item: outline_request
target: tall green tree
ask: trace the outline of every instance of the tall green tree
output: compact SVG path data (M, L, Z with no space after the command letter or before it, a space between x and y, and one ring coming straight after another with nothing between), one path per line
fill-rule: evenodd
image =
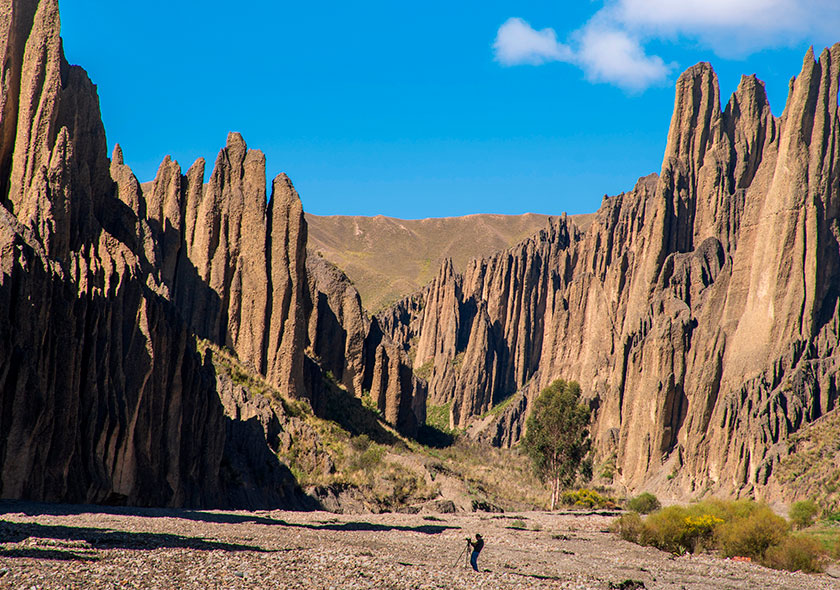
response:
M549 482L552 490L551 501L551 510L555 509L561 489L570 487L575 481L591 445L588 428L590 419L590 408L580 403L581 391L579 384L558 379L542 390L535 402L532 412L526 423L526 431L522 441L522 446L531 459L537 474L544 482Z

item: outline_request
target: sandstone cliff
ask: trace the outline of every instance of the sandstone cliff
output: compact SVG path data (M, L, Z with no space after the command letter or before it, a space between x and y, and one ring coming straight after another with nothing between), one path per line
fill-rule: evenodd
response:
M616 458L616 481L631 488L654 488L681 496L715 490L762 493L790 434L837 406L840 252L838 215L840 203L840 136L837 99L840 76L840 45L835 45L816 60L810 50L792 86L783 116L773 117L761 81L745 76L724 109L720 105L717 79L709 64L699 63L680 76L661 174L642 178L633 191L606 199L585 232L568 219L557 219L546 231L498 255L471 263L462 275L445 263L436 279L422 291L381 314L380 322L397 341L415 354L414 369L429 372L429 398L438 404L451 402L453 425L475 423L474 434L500 444L510 444L519 437L530 398L557 376L580 381L596 413L594 432L600 460ZM514 394L518 396L498 415L478 421L475 417Z
M119 146L109 162L96 89L81 68L68 65L63 56L57 0L2 0L0 8L0 191L0 497L75 502L103 502L180 506L309 506L289 471L274 455L283 427L280 416L216 371L211 354L198 351L198 338L228 349L244 364L287 397L307 399L317 409L321 371L316 359L307 359L309 282L306 270L306 226L299 198L287 176L280 174L267 189L264 157L232 132L206 183L203 159L185 173L167 156L153 182L141 186L125 163ZM424 392L400 356L390 351L389 362L368 361L361 349L344 347L333 356L349 367L359 367L388 383L379 403L390 422L410 432L424 419ZM310 334L324 351L331 346L316 327Z

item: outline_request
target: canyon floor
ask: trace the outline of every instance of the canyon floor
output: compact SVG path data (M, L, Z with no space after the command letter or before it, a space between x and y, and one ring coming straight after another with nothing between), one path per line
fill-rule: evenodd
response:
M509 514L464 513L431 515L306 513L277 511L237 512L112 508L0 502L0 588L53 589L89 588L202 589L278 588L323 589L392 589L551 588L606 589L630 579L642 582L647 589L772 588L806 590L840 588L840 580L828 574L811 575L773 571L760 566L706 555L678 557L622 541L609 531L611 515L528 512ZM480 573L472 572L459 557L467 537L481 531L487 544L479 559Z

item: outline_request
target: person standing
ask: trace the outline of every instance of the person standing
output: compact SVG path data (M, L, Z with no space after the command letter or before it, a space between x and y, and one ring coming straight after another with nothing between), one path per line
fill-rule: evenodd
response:
M475 538L475 542L468 538L466 539L469 545L473 549L470 558L470 565L474 571L479 571L477 565L477 559L480 553L484 546L484 542L480 533L476 533Z

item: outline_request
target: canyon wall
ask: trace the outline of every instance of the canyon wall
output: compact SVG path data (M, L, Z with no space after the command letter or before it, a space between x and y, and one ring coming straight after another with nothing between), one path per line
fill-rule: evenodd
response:
M323 371L327 372L343 388L357 397L369 396L369 402L377 407L384 419L402 432L415 436L426 420L426 383L414 375L407 353L383 333L376 318L370 318L363 308L359 293L344 274L336 267L317 255L310 255L306 262L310 293L309 332L310 352Z
M840 160L837 99L840 76L840 44L815 59L809 50L799 75L792 80L786 109L780 117L772 116L762 82L747 76L722 110L717 79L709 63L697 64L680 76L661 174L640 179L633 191L605 199L586 231L565 217L554 220L550 228L500 254L472 262L462 275L446 264L424 290L380 314L380 323L414 358L415 371L428 376L430 402L451 405L451 425L470 428L472 435L501 445L513 444L521 433L530 403L540 389L558 377L580 381L596 417L593 428L599 461L616 460L616 482L632 489L651 488L683 497L712 490L762 493L790 434L837 406L838 280L840 276ZM502 410L487 417L486 410L515 395Z
M289 471L272 452L284 426L276 411L267 412L264 401L248 396L215 369L211 352L199 352L200 340L224 347L286 397L306 399L317 410L321 359L307 357L311 337L335 365L357 370L386 385L377 401L387 420L410 435L425 418L425 390L406 364L408 358L380 334L375 345L367 329L365 343L374 353L340 345L334 353L318 322L310 331L311 293L306 267L306 225L300 200L287 176L279 174L268 191L263 153L248 149L242 137L232 132L205 184L205 163L200 158L184 175L178 163L166 157L153 182L141 185L128 167L118 145L109 161L96 90L84 71L64 60L57 0L3 0L0 4L0 51L4 57L0 82L0 497L51 501L180 506L311 506Z

